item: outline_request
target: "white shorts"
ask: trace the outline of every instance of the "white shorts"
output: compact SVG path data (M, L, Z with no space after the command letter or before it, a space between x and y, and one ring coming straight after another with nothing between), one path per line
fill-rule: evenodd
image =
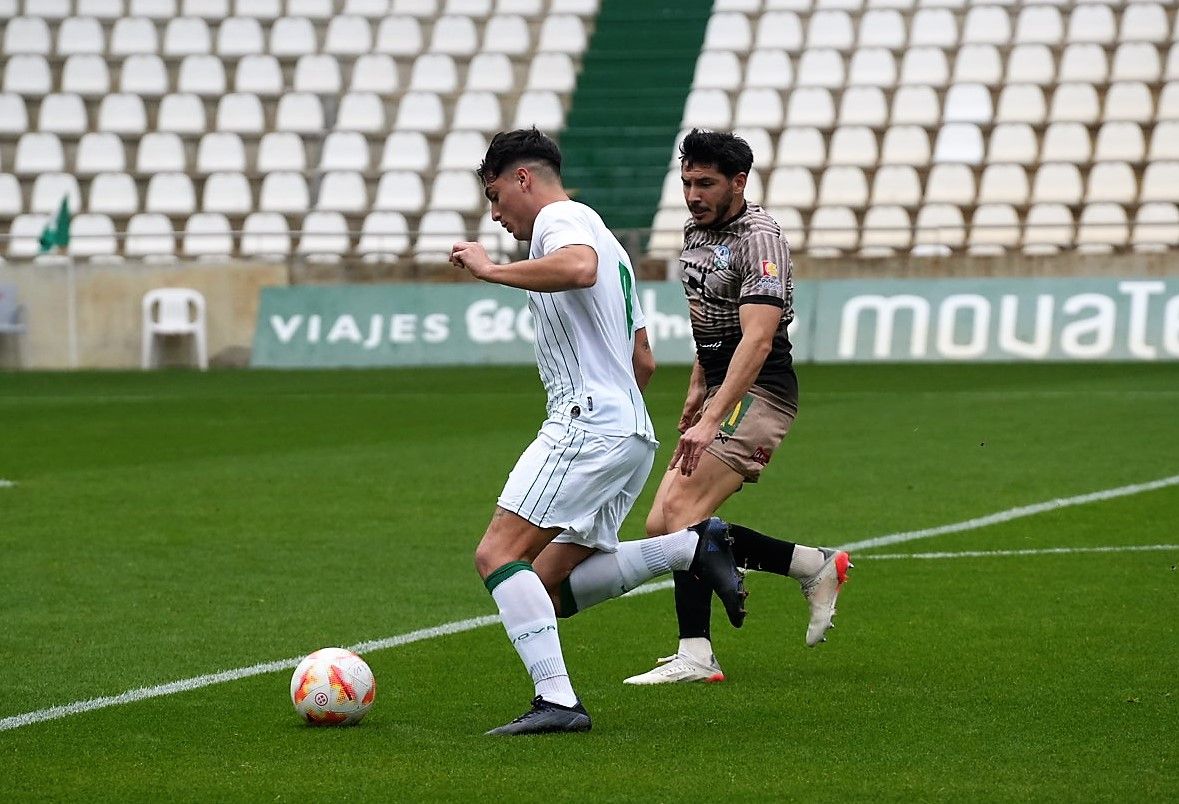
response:
M497 504L541 528L564 528L554 541L578 544L612 553L617 549L619 529L645 484L652 467L657 444L635 435L623 437L595 434L562 422L546 421L535 439L524 451L509 476Z

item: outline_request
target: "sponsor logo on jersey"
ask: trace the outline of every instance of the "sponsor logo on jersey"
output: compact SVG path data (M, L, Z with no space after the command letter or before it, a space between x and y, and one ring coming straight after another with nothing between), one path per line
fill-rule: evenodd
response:
M769 260L762 260L760 264L762 277L774 278L776 279L780 277L778 266L773 262Z
M776 263L769 260L761 260L760 265L760 276L757 281L756 285L757 289L773 293L776 295L781 293L782 287L779 268Z
M767 465L772 454L772 450L767 449L763 447L757 447L754 451L751 457L753 461L763 466Z

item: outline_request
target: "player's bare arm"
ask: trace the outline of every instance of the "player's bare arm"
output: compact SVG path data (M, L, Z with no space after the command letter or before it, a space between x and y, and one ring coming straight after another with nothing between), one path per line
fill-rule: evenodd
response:
M782 312L780 307L774 305L750 303L742 305L740 312L742 336L731 361L725 379L717 391L709 408L696 422L684 432L678 443L669 468L679 467L681 474L688 476L694 471L705 448L714 440L722 420L751 388L771 350L773 338L780 324Z
M598 260L596 251L588 245L568 245L542 257L500 265L493 262L482 245L476 242L460 242L453 246L450 259L451 263L470 272L472 276L483 281L515 288L540 292L553 292L592 287L596 283Z
M640 391L644 391L656 369L655 361L647 333L646 328L642 328L635 331L635 342L632 357L632 362L635 378Z

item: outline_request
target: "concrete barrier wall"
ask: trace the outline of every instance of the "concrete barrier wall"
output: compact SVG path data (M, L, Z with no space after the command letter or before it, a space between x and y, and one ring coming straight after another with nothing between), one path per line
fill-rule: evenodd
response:
M148 290L165 287L188 287L202 292L206 301L208 352L212 363L246 364L254 331L261 288L288 284L288 270L286 265L250 263L154 265L130 262L104 265L52 263L32 264L0 264L0 284L15 285L26 312L28 331L24 337L0 336L0 366L36 369L101 368L134 368L140 365L142 325L141 299ZM189 344L170 338L161 352L165 364L187 360Z

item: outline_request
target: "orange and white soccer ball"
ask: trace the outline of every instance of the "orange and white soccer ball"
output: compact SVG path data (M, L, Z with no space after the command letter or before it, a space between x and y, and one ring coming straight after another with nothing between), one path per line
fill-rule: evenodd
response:
M353 652L340 648L323 648L312 653L302 660L296 668L291 680L291 698L296 711L302 719L313 725L350 725L358 723L370 709L375 698L376 684L372 671L362 658Z

